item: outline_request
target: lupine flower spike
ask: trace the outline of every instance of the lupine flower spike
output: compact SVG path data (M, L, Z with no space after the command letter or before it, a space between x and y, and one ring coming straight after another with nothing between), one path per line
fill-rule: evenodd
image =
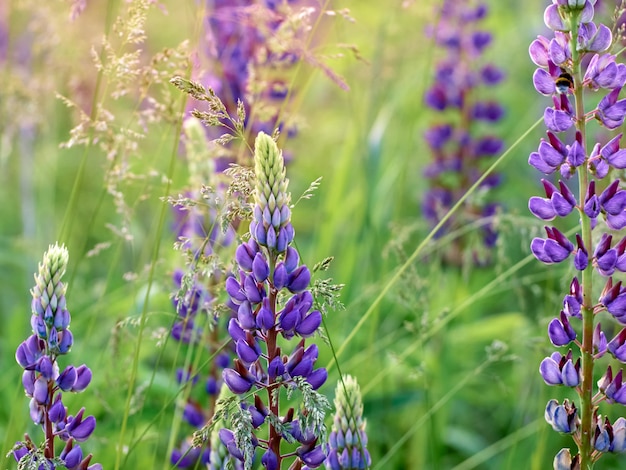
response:
M546 237L532 239L531 250L536 258L546 264L562 263L571 257L576 274L571 281L560 311L548 326L548 335L552 344L567 351L553 353L541 362L539 372L547 385L573 388L578 394L578 402L550 400L545 408L545 418L555 431L572 435L578 452L565 448L556 454L553 463L556 470L589 469L607 452L624 452L626 448L626 419L619 418L613 422L598 413L600 402L626 404L626 395L621 368L615 375L610 365L595 388L593 381L598 360L608 352L619 362L626 363L624 348L626 328L608 342L596 314L606 310L619 324L626 325L626 289L611 277L617 272L626 272L626 237L619 237L615 231L626 227L626 191L620 188L620 180L610 178L611 170L626 168L626 150L620 148L620 133L605 144L586 142L588 122L594 118L605 129L612 130L622 125L626 111L626 100L619 98L620 91L626 82L626 65L615 62L615 56L608 53L613 41L611 29L605 25L593 23L595 0L554 0L545 10L544 22L554 32L552 37L539 36L530 46L530 57L538 67L533 76L534 86L540 94L551 97L551 105L543 113L548 136L529 157L529 164L545 175L556 175L557 185L542 178L545 197L531 197L529 203L530 212L541 220L548 222L576 211L579 218L579 232L571 239L558 229L549 225L545 227ZM602 95L592 101L599 103L593 109L585 110L584 89ZM594 300L597 283L604 286L599 297ZM562 133L573 128L571 135ZM579 189L577 196L570 187Z
M61 373L57 359L69 352L74 340L70 328L70 317L65 298L66 287L61 280L66 270L68 259L68 251L64 246L55 244L45 253L35 278L35 285L32 290L31 323L33 334L17 347L16 360L24 370L22 378L26 396L30 398L30 415L32 420L44 430L45 444L39 448L29 435L25 435L24 441L16 443L12 454L23 468L55 468L60 463L69 470L102 470L101 464L90 464L92 454L84 455L79 443L86 441L95 429L96 421L93 416L85 416L85 408L70 416L62 401L63 393L79 393L86 389L92 379L92 372L85 364L78 367L67 365ZM57 437L66 444L58 454L55 446Z
M242 461L250 468L257 448L261 449L261 465L268 470L279 470L291 459L293 469L316 468L324 462L325 456L320 440L325 432L324 423L325 412L329 405L326 399L315 391L326 382L327 374L325 368L315 368L318 352L317 344L305 345L305 340L315 334L322 321L321 313L313 308L313 298L308 288L311 276L307 267L299 262L299 255L292 246L294 231L291 221L290 197L282 155L272 137L260 132L255 140L255 167L256 183L253 219L250 225L250 240L241 244L235 251L239 272L226 280L226 290L236 311L236 317L230 320L229 331L234 341L237 355L233 367L223 370L223 379L232 392L241 396L241 405L231 421L232 429L221 429L219 436L233 457ZM280 406L280 387L286 388L290 397L295 392L303 396L303 404L283 411ZM281 451L281 440L296 444L296 448L286 454ZM288 343L296 336L302 338L286 351ZM264 424L270 429L263 433ZM279 346L279 336L283 345Z
M363 418L363 407L360 389L356 380L353 376L346 375L337 385L335 399L335 414L327 448L327 458L325 463L327 470L357 470L370 468L371 460L367 447L366 422Z
M434 83L425 93L425 104L442 116L425 132L425 139L432 153L433 162L426 168L425 175L430 181L430 187L423 199L422 210L425 217L434 228L456 202L477 180L483 172L485 160L497 156L503 145L501 139L480 132L481 126L492 126L504 116L504 110L497 101L480 99L481 92L500 83L504 77L504 73L492 64L485 63L481 58L491 41L491 34L481 29L479 23L487 17L488 9L483 3L472 1L444 0L439 10L438 23L430 32L437 46L445 51L445 55L437 65ZM435 235L440 236L473 223L481 223L479 235L475 240L470 238L473 232L457 239L446 253L446 259L455 264L463 264L468 254L471 262L484 263L490 260L490 249L496 244L497 236L493 223L489 219L497 213L498 205L486 201L485 194L500 183L500 175L493 174L484 181L476 197L466 200L463 208Z

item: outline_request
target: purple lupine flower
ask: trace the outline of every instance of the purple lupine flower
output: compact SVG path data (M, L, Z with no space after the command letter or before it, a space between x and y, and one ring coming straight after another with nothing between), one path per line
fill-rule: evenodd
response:
M592 58L587 68L583 81L583 85L588 85L592 90L597 90L601 88L610 89L614 89L621 86L626 80L626 65L615 63L615 56L608 54L595 54Z
M593 338L593 350L596 358L600 358L606 353L608 349L608 345L606 337L602 330L601 323L598 323L594 331Z
M575 387L579 385L580 381L580 359L573 363L571 349L566 356L562 356L559 352L555 352L549 357L544 359L540 366L540 372L547 385L564 385L570 387Z
M612 283L612 278L609 278L603 291L603 294L600 298L600 303L616 320L622 324L626 324L626 287L622 287L621 281L614 285Z
M626 111L626 99L618 99L626 80L626 66L616 62L616 57L607 52L612 44L611 28L593 23L595 0L553 0L544 13L545 24L555 32L552 38L540 36L530 45L529 52L532 60L538 67L533 76L533 84L540 94L552 97L552 103L543 114L548 136L529 157L529 164L544 174L559 173L564 180L577 177L578 195L574 194L563 180L555 184L542 179L546 197L532 197L529 201L529 212L545 222L578 211L580 227L575 244L554 226L545 226L547 238L534 238L530 249L537 259L546 264L564 262L572 253L574 268L580 272L572 281L559 316L550 322L547 333L551 342L556 347L577 345L579 354L570 350L564 355L556 351L540 363L539 371L546 384L567 386L575 389L580 398L580 408L566 400L562 405L551 399L545 410L545 419L556 431L573 435L579 451L573 458L569 449L562 449L553 460L553 469L591 468L604 452L623 452L626 440L625 419L620 417L613 425L598 414L597 402L626 404L626 382L622 381L622 369L614 375L610 366L597 384L598 393L594 397L593 371L596 360L608 352L619 361L626 361L626 334L622 330L609 343L595 314L604 309L621 324L626 324L626 289L620 281L613 284L613 273L626 269L626 240L608 231L626 228L626 194L619 179L607 182L602 181L614 170L626 167L626 151L620 148L621 133L605 144L593 143L587 148L583 138L588 122L592 116L605 128L611 130L622 125ZM584 89L601 94L594 109L584 110ZM598 276L605 286L596 305L587 293L593 292L592 284ZM574 138L557 135L575 126Z
M571 102L566 94L561 94L558 96L553 96L552 98L554 106L546 109L544 113L544 123L549 130L555 132L562 132L567 130L574 125L574 110Z
M85 409L81 408L75 415L69 415L62 401L64 391L78 393L86 389L92 378L91 370L85 365L77 367L69 365L59 374L58 358L68 353L74 339L69 329L71 320L65 299L66 286L61 280L66 270L69 255L66 247L55 244L46 251L35 278L35 285L31 291L33 298L31 304L32 311L31 322L34 333L17 347L16 360L24 370L22 381L26 394L30 399L30 416L36 424L41 426L45 434L45 444L42 452L26 433L24 441L16 443L13 452L14 458L22 465L54 469L53 460L69 469L84 469L101 470L101 464L89 465L92 458L91 453L84 457L78 442L85 442L95 430L96 422L94 416L85 416ZM58 456L55 450L55 441L57 437L67 444Z
M553 220L556 216L565 217L573 210L576 204L575 196L563 182L559 180L560 191L549 181L542 179L546 194L546 198L535 197L531 197L529 201L529 210L538 218L548 221Z
M608 403L619 403L626 406L626 382L622 381L623 370L622 372L621 368L613 378L612 370L610 365L605 374L598 382L598 387L605 396Z
M576 339L576 333L570 322L569 323L568 315L562 310L559 318L554 318L550 323L548 327L548 335L552 343L556 346L564 346L570 343Z
M307 17L313 10L300 12L297 20L293 14L298 2L232 1L207 1L205 28L197 58L195 79L221 97L220 105L225 110L218 120L224 125L230 116L237 116L247 134L252 136L261 129L270 133L278 126L288 138L293 136L296 129L286 118L281 108L288 95L293 96L287 82L275 69L286 70L301 58L300 40L306 29L296 27L298 21L302 23L311 20ZM187 193L185 199L195 203L174 205L175 224L173 228L181 247L193 256L194 261L219 254L219 248L232 242L239 218L231 218L226 233L222 231L222 220L226 214L211 208L208 215L199 209L207 204L196 204L196 200L204 201L199 191L200 186L209 183L215 189L215 199L226 200L222 171L237 160L226 142L207 165L205 159L206 133L198 130L200 121L188 115L184 123L186 138L185 142L193 178L199 168L211 167L209 173L192 181L193 191ZM212 321L215 300L209 292L229 274L199 276L194 264L184 275L178 271L174 274L175 285L179 289L174 301L178 317L172 328L172 336L179 341L196 344L205 335L196 318L206 318L198 312L207 313ZM205 387L210 396L203 420L208 420L222 380L220 367L212 367ZM262 293L257 290L251 277L241 278L241 285L233 286L230 277L226 287L243 288L240 295L254 295L253 300L260 300ZM289 226L268 234L269 240L280 248L290 242ZM254 347L243 340L236 345L249 361L253 358ZM307 282L306 278L295 275L285 280L293 288L298 288ZM249 306L244 305L239 313L240 319L255 321ZM193 161L190 156L196 148L202 148L202 162ZM254 80L264 72L271 69L271 79ZM218 326L212 335L211 343L218 344L217 338L221 332ZM243 386L237 375L228 374L228 380ZM289 215L287 206L282 213L273 215L284 220ZM189 101L189 112L195 104L203 111L202 103ZM265 321L264 326L269 327L267 314L257 318ZM212 128L208 132L213 139L219 136ZM183 414L184 418L198 418L198 414ZM242 269L249 269L253 266L242 261ZM311 329L311 319L301 327ZM255 275L261 278L261 273L256 265ZM212 63L205 68L202 62L207 60ZM240 260L244 253L239 252L236 259ZM263 83L265 87L260 89L258 83Z
M249 431L221 429L220 440L228 449L232 457L250 464L256 447L264 448L261 461L265 468L278 469L288 456L281 454L280 441L286 437L269 422L269 440L257 440L251 432L264 424L269 413L279 417L277 387L298 388L305 394L321 400L319 408L307 411L302 415L312 418L300 423L293 420L293 407L282 419L283 423L291 423L289 441L292 437L301 444L295 449L296 465L317 468L326 458L318 440L323 432L324 397L314 392L326 381L327 373L324 368L315 368L319 350L315 344L307 346L304 339L314 334L321 324L321 314L313 308L313 297L307 288L310 281L310 273L307 267L300 263L298 254L290 245L295 234L290 219L288 187L282 155L273 139L261 131L255 141L255 171L256 177L254 217L250 224L250 241L242 243L235 253L240 275L228 278L225 287L236 314L229 322L229 331L236 346L237 357L232 368L223 369L223 380L234 394L243 395L255 390L255 405L244 402L241 408L249 414ZM279 334L287 341L298 335L302 338L288 356L277 344ZM268 403L264 404L259 393L264 390L268 393Z
M608 351L619 361L626 364L626 328L623 328L607 345Z
M476 125L481 121L492 125L503 118L504 110L498 102L478 98L481 88L491 87L503 81L504 73L492 64L482 65L481 56L491 41L491 34L480 29L480 23L488 13L486 5L481 3L445 0L440 7L440 21L435 28L429 31L438 46L445 50L445 55L437 65L434 84L426 91L424 98L426 105L434 110L456 115L455 119L437 123L425 131L425 139L432 153L433 162L425 169L424 174L430 181L430 187L424 195L422 203L422 213L432 227L436 226L449 211L455 203L480 178L484 160L497 155L503 147L502 140L494 136L480 136L476 131ZM471 253L470 257L482 265L490 259L489 251L496 243L497 233L491 220L496 216L499 205L482 201L466 201L454 219L448 219L435 236L440 236L456 228L481 221L481 244L467 239L458 238L447 256L451 262L461 263L463 253ZM483 181L480 191L485 192L500 184L500 176L493 175Z
M609 428L610 443L609 452L622 453L626 452L626 418L620 417L614 422L610 428L609 427L610 423L607 422L606 427Z
M536 90L540 93L547 96L551 96L558 91L556 84L561 74L560 68L550 61L548 63L548 72L542 68L537 68L533 75L533 84Z
M623 80L621 84L618 88L613 89L610 93L602 98L597 107L595 116L600 123L610 130L620 127L624 121L624 117L626 116L626 99L619 100L617 99L621 91L623 84Z
M580 420L577 414L577 410L575 405L566 399L563 403L563 405L559 405L556 400L550 400L547 405L545 411L545 418L548 423L552 425L553 429L558 432L570 434L576 431L580 424Z
M574 245L569 241L565 235L556 228L547 226L545 228L548 238L544 239L540 238L535 238L531 243L531 250L537 259L547 264L558 263L563 261L568 258L570 254L574 251Z
M604 52L608 50L612 44L612 34L610 29L606 25L601 24L597 27L592 21L580 23L578 42L580 50L585 50L590 53L597 52Z

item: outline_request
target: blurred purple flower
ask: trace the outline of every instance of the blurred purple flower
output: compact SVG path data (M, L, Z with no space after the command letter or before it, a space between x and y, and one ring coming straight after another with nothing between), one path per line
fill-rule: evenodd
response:
M481 175L483 166L482 160L496 155L502 150L503 142L494 136L476 136L475 123L485 121L491 124L500 121L504 114L504 108L496 101L476 99L481 87L490 87L501 82L504 77L503 71L492 64L481 65L480 57L492 39L491 34L480 29L479 24L488 14L486 5L445 0L440 7L440 20L436 27L432 27L426 32L434 38L436 44L445 50L445 55L437 65L434 82L426 92L424 98L426 104L435 111L453 111L461 117L453 122L439 123L429 128L424 135L433 155L433 163L425 169L424 176L430 179L430 187L423 196L422 213L432 227L438 224L456 202L476 181ZM463 262L457 256L467 250L480 265L490 260L489 249L495 245L497 233L491 220L497 214L498 204L473 201L468 201L455 217L448 220L434 236L438 237L455 228L483 220L481 231L483 236L482 245L472 245L468 240L458 239L454 242L457 246L450 249L448 260L457 263ZM482 185L481 191L486 191L500 184L500 176L494 175Z
M622 87L621 86L614 89L607 95L602 98L597 107L596 118L608 129L615 129L621 126L626 115L626 99L618 100L618 97Z

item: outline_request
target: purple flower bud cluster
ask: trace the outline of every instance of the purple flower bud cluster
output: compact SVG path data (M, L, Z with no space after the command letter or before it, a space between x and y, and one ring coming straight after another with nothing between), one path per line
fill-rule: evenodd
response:
M234 394L254 396L254 403L242 405L251 415L251 425L256 434L267 420L270 424L268 437L253 436L252 446L264 449L261 464L269 470L276 470L285 456L281 455L280 443L282 439L299 444L295 451L297 464L315 468L323 463L325 455L316 435L310 428L302 429L292 407L283 416L279 410L278 391L279 387L300 388L304 382L314 392L328 379L325 368L317 368L318 348L316 344L306 345L305 339L315 334L322 321L321 313L313 308L313 298L308 288L311 277L310 270L300 262L298 253L290 244L293 239L283 158L274 141L267 134L259 133L255 146L255 165L257 181L255 198L254 219L250 225L250 240L241 244L235 251L239 274L226 279L226 290L232 302L236 316L230 320L228 330L234 342L237 355L232 368L226 368L223 372L224 381ZM226 445L233 457L243 461L247 453L237 447L233 431L224 428L220 434L221 441ZM278 344L279 337L290 341L295 335L301 338L287 354ZM267 404L262 400L260 392L267 393ZM272 424L277 418L283 426Z
M425 94L425 104L442 115L440 122L433 125L425 132L425 139L430 149L433 161L425 170L424 175L430 179L430 187L423 198L422 213L432 226L437 225L459 199L477 181L484 171L484 161L497 155L503 147L502 140L492 135L479 135L476 128L494 125L504 116L504 108L494 100L483 100L479 98L480 88L492 87L503 81L504 73L494 65L481 63L481 57L492 40L491 34L481 29L479 23L489 14L486 5L479 2L461 2L453 0L444 0L440 8L438 25L429 32L437 45L445 51L445 55L437 65L433 84ZM449 219L436 235L440 236L455 229L496 215L498 204L484 202L484 198L474 198L467 201L455 219ZM497 234L491 222L481 223L481 235L476 244L466 237L455 242L455 249L461 254L470 250L476 262L487 262L489 258L488 250L493 247L497 239ZM500 184L500 176L493 174L483 181L480 191L485 192ZM448 257L452 259L460 256L451 252Z
M573 458L568 448L560 451L554 459L554 469L590 468L605 452L623 452L626 448L626 420L620 418L613 423L597 413L599 402L626 404L626 389L621 370L614 376L610 365L594 391L593 370L598 360L608 352L619 362L626 363L626 327L608 342L596 315L605 310L619 323L626 326L626 289L611 277L618 272L626 272L626 238L610 232L626 228L626 194L617 178L610 178L611 169L626 169L626 150L620 148L621 133L605 144L588 144L585 139L587 124L594 119L605 129L612 130L622 125L626 114L626 99L618 99L626 80L626 65L615 62L616 57L608 53L613 41L611 28L593 23L595 1L588 0L553 0L545 11L544 22L555 34L550 38L539 36L529 47L530 58L538 67L533 76L534 87L540 94L552 97L552 105L544 111L544 122L548 130L537 151L530 154L529 164L545 175L556 175L556 183L542 179L545 196L530 197L529 211L544 222L567 217L574 211L579 217L579 233L570 237L554 226L545 226L546 236L533 239L530 248L536 258L546 264L562 263L571 257L576 273L563 300L561 312L548 325L548 337L555 347L577 346L578 356L570 348L565 355L555 352L541 362L539 372L547 385L572 387L579 395L580 407L567 400L560 404L554 399L547 404L545 419L557 432L572 434L579 451ZM603 95L593 101L599 103L591 110L584 110L585 92ZM604 287L598 299L594 302L593 282L600 282ZM577 196L569 187L578 187ZM575 132L562 134L572 128Z
M69 352L73 342L73 337L69 329L70 317L65 298L66 286L61 280L65 272L68 260L67 248L55 244L47 250L35 278L36 283L31 292L33 297L31 323L33 334L18 346L15 357L18 364L24 369L22 380L26 395L30 400L29 406L31 419L44 430L46 440L43 452L36 446L28 435L14 447L13 456L21 464L42 468L56 468L53 461L60 462L69 470L102 469L100 464L90 464L92 454L84 455L79 443L86 441L95 429L96 421L93 416L84 416L85 409L81 408L75 415L69 415L62 401L63 392L78 393L84 391L92 380L92 372L85 364L78 367L69 365L60 371L57 358ZM55 452L56 437L66 443L58 457Z

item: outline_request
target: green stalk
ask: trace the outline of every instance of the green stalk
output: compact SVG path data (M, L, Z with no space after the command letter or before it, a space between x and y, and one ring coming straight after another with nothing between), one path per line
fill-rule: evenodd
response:
M579 449L582 470L590 470L593 466L592 454L593 447L591 442L594 430L593 425L593 405L592 401L593 389L593 369L594 365L593 352L593 341L594 317L592 299L592 278L593 266L589 262L582 274L582 290L583 294L582 317L583 326L582 331L582 381L579 389L580 401L581 427ZM578 15L572 15L572 21L571 42L573 70L575 107L575 127L581 133L583 149L586 156L586 120L585 116L582 83L581 58L576 48L578 37ZM579 208L583 243L588 253L593 253L591 226L591 221L584 213L583 209L589 180L589 175L585 164L578 167L579 187Z
M130 413L131 401L133 396L138 375L142 340L146 327L150 298L157 270L157 260L159 259L160 239L166 221L168 208L164 203L159 213L155 233L154 243L152 251L152 258L147 279L147 286L143 302L135 350L132 359L132 366L130 375L128 381L128 390L120 430L118 445L118 451L116 457L114 469L119 470L122 466L122 456L123 452L121 450L124 446ZM168 178L163 191L163 197L169 196L172 183L172 178L178 157L178 153L179 137L182 131L182 120L178 120L173 133L171 154L167 172ZM186 101L184 97L181 97L179 111L182 115ZM129 454L127 453L124 459L127 459Z

